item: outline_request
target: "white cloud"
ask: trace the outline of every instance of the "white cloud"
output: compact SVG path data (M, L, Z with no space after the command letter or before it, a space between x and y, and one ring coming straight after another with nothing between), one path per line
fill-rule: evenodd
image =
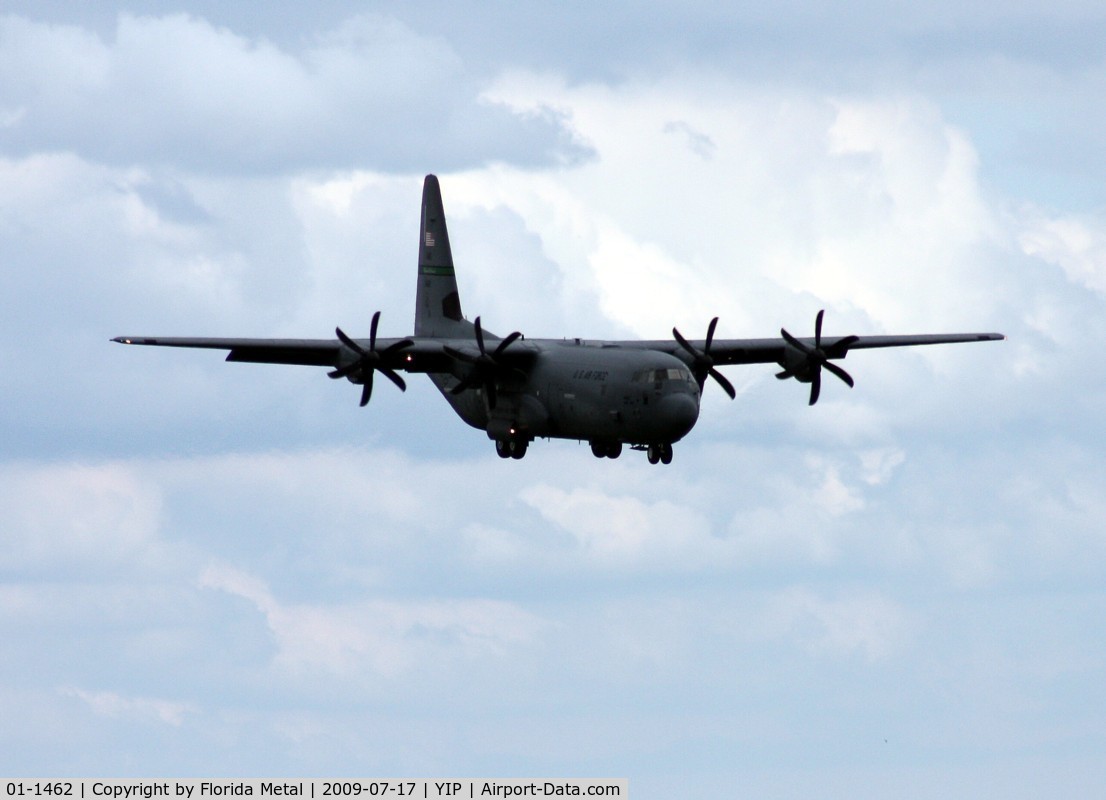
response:
M93 159L127 164L142 160L206 169L286 172L295 165L373 164L379 167L411 167L431 159L448 164L477 163L493 158L537 163L575 157L581 150L560 131L556 119L518 116L477 100L477 87L447 42L421 35L392 18L370 14L352 18L297 51L283 49L264 37L250 38L186 14L155 16L120 15L109 40L75 26L42 24L11 15L0 20L0 106L11 123L0 130L0 143L27 153L36 149L73 150Z
M596 489L576 488L566 491L543 483L523 489L520 499L537 510L544 518L571 534L587 560L595 559L598 563L619 567L642 564L670 567L679 562L707 563L718 547L711 539L709 522L694 510L666 500L647 502L633 496L613 496Z
M813 500L833 517L861 510L864 506L864 502L857 490L848 486L842 480L837 464L829 463L818 457L807 457L808 465L811 470L821 474L821 483L812 493Z
M591 221L581 243L588 251L569 256L589 263L604 312L640 335L660 336L674 323L702 325L717 312L733 334L756 335L774 331L795 306L837 308L834 321L880 331L988 324L996 317L993 265L979 254L1002 251L1004 234L979 182L977 154L966 134L943 119L939 109L922 97L832 97L785 86L773 92L715 75L686 75L646 85L632 82L619 87L567 86L547 76L515 74L503 78L487 94L520 110L546 105L560 110L599 156L565 177L565 183L591 206L586 213L570 215ZM673 116L714 143L713 157L706 163L672 135ZM539 226L543 239L557 235Z
M155 698L128 696L116 692L100 690L88 690L75 687L64 687L58 690L61 695L76 698L82 701L95 713L104 717L131 719L141 722L154 721L179 728L185 721L188 715L196 713L196 707L191 704Z
M1102 294L1106 294L1106 223L1101 219L1070 217L1046 217L1042 215L1026 220L1026 227L1019 236L1019 245L1026 254L1040 258L1051 264L1059 266L1070 281Z
M894 472L906 459L906 454L898 448L881 448L860 452L859 457L864 474L863 479L868 485L877 486L887 483L891 478Z
M874 592L848 593L830 600L806 589L797 588L782 593L771 601L768 613L773 625L813 652L838 657L859 656L868 661L879 661L895 656L908 641L909 627L905 613L896 602Z
M407 602L386 600L366 601L346 605L284 604L276 599L262 580L226 565L212 564L200 575L200 587L218 589L251 601L263 615L278 645L276 664L295 673L331 672L340 675L360 674L366 669L390 679L431 666L437 671L461 660L509 657L514 650L531 644L546 623L511 603L488 600L413 601Z
M478 563L488 563L508 567L525 560L527 553L524 541L513 532L502 528L494 527L475 521L465 525L462 535L472 554L472 558Z
M0 467L0 519L4 520L4 534L0 541L0 562L9 570L53 568L60 564L79 564L91 570L107 567L147 565L158 553L156 537L162 516L162 498L158 487L143 479L126 464L77 465L63 464L42 466L10 463Z

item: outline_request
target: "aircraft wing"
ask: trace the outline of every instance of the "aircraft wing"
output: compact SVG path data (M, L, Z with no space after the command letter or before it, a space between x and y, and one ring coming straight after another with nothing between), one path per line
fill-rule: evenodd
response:
M814 405L819 399L823 367L852 388L854 381L846 371L832 363L832 359L843 359L851 349L868 349L1002 340L1006 337L997 333L894 335L827 337L821 334L823 311L816 316L816 337L798 338L781 329L781 337L768 339L732 339L712 340L717 318L711 321L706 340L688 341L674 328L672 340L635 343L674 355L689 365L701 387L708 376L713 378L732 399L736 394L731 382L715 367L736 364L777 363L784 369L775 376L780 379L792 378L811 384L810 405ZM615 346L634 345L634 343L609 343Z
M336 368L349 361L352 353L339 339L270 339L248 338L168 337L131 337L121 336L111 340L121 344L223 350L228 351L225 361L316 366ZM441 347L447 341L428 337L405 337L411 344L398 351L390 360L389 367L410 372L448 371L450 360ZM376 349L382 351L406 340L398 338L381 338L376 340ZM369 340L357 340L359 345L367 350L370 345Z
M1004 340L1005 335L997 333L957 333L952 334L885 335L838 337L822 336L821 347L828 358L844 358L851 350ZM715 365L769 363L782 363L788 345L784 337L751 339L715 339L710 343L709 353ZM687 358L687 351L675 339L610 343L614 345L656 350ZM708 348L705 340L690 340L689 344L701 353ZM811 350L817 345L815 337L795 337Z
M1006 338L1000 333L965 333L953 334L886 335L852 337L822 337L821 347L828 358L844 358L850 350L974 342L981 341L1000 340ZM784 358L784 351L788 343L782 338L749 340L714 340L710 352L717 364L780 363ZM815 348L816 340L812 337L796 337L809 348Z

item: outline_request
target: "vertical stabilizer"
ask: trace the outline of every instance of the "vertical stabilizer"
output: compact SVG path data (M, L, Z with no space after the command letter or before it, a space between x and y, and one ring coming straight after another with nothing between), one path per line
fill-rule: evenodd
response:
M414 333L418 336L471 337L471 326L463 321L439 183L436 175L426 175L423 189Z

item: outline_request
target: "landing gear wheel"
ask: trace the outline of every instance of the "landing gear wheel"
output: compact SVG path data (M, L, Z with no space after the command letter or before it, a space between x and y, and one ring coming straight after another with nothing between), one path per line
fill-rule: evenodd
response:
M613 442L606 442L596 441L591 443L591 450L594 456L598 458L607 458L616 459L621 455L622 449L622 443L617 441Z
M649 445L647 449L647 457L650 464L657 464L661 459L660 447L656 445Z
M521 439L509 440L509 454L512 459L521 459L525 456L528 446L528 441Z
M662 463L666 465L670 464L673 458L673 446L669 443L660 446L660 459Z
M505 459L511 457L510 442L503 440L496 440L495 444L496 448L496 452L499 457Z

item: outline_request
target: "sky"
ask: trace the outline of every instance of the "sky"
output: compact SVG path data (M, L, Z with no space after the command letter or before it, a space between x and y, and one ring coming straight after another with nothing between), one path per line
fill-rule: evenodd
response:
M632 797L1091 797L1106 788L1106 428L1106 376L1095 355L1106 330L1106 10L1094 2L862 3L454 3L0 2L0 670L0 773L9 776L628 777ZM708 384L698 425L663 468L634 453L599 461L577 442L536 441L523 461L500 461L484 434L461 424L427 379L414 375L403 395L385 381L362 410L358 389L315 368L223 363L218 353L118 347L116 335L331 337L336 324L361 337L378 309L384 337L411 332L421 183L430 171L440 176L464 312L500 334L626 338L702 337L713 315L724 338L809 334L824 307L827 335L1002 331L1006 342L852 354L853 390L831 379L812 409L804 385L774 380L772 365L727 368L737 400Z

